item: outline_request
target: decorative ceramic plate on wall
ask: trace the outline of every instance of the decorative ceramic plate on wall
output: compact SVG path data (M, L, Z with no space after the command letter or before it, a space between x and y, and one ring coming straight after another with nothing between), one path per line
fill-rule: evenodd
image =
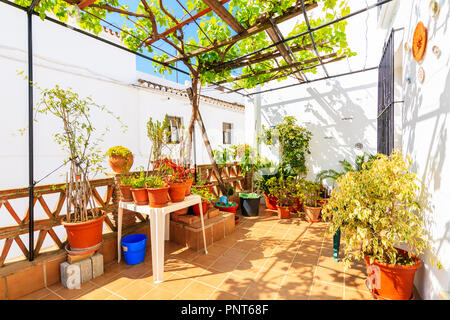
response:
M423 23L419 22L416 27L414 32L412 49L414 58L417 62L421 61L425 53L427 42L427 30Z

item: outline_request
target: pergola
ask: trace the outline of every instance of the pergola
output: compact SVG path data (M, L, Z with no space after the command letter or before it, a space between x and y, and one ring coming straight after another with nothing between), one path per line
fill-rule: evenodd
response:
M188 88L188 95L192 104L192 115L188 126L187 157L189 164L192 145L192 134L196 120L200 127L204 142L220 185L223 186L199 109L199 101L202 84L207 84L226 93L235 92L247 97L258 93L281 89L279 88L244 94L243 91L268 82L294 77L297 82L288 86L300 85L331 78L372 70L378 67L372 67L331 76L327 69L328 64L352 57L352 51L337 40L334 27L346 19L387 3L393 0L383 0L355 12L343 11L330 15L325 19L311 20L307 13L318 9L321 0L309 0L265 1L268 8L261 15L244 17L245 8L232 4L240 1L220 0L189 0L184 4L179 0L172 1L183 12L183 16L178 16L164 5L163 0L140 0L136 10L131 10L126 6L120 6L116 0L101 1L89 0L58 0L50 1L30 0L18 0L14 1L0 0L5 3L27 12L28 29L29 165L29 249L29 260L34 260L33 251L33 210L35 182L33 172L33 72L32 15L39 15L43 18L137 55L152 62L162 72L172 69L190 76L192 80L192 87ZM127 47L121 46L95 35L91 31L98 33L98 28L101 24L110 26L120 31L123 41ZM302 15L305 22L297 27L286 37L280 32L279 24ZM65 21L69 15L76 16L88 31L69 26ZM125 25L121 27L108 20L108 14L119 14L131 27ZM186 39L187 27L192 23L196 24L198 40ZM326 76L318 79L309 79L306 74L321 69ZM151 58L143 53L144 49L162 51L161 55ZM158 46L158 43L166 43L178 52L174 55ZM174 66L176 62L181 62L188 68L189 73ZM262 4L262 0L248 1L248 6ZM272 9L280 3L291 4L286 8ZM46 15L50 12L54 12L59 19ZM59 4L57 10L51 5ZM217 24L210 23L214 17ZM321 31L328 32L320 36ZM333 37L327 38L330 33Z

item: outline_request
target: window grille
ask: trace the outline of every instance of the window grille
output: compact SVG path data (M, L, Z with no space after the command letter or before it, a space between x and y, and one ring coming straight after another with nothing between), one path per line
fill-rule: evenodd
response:
M223 123L223 144L231 144L232 126L232 124L230 123Z

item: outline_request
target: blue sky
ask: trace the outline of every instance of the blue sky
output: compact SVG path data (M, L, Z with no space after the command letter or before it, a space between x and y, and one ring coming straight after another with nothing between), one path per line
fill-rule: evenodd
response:
M136 63L138 71L144 72L177 82L184 84L185 80L190 80L189 76L174 70L170 75L167 71L163 76L156 72L152 62L141 57L136 56ZM172 10L177 18L185 17L182 19L184 20L190 17L183 9L176 0L163 0L163 3L166 8ZM143 54L152 58L156 54L164 53L162 51L155 48L156 47L161 49L173 55L176 55L176 50L166 43L161 40L154 42L153 53L149 53L145 50ZM121 17L119 14L114 13L107 16L107 20L117 26L122 27L124 23L131 27L133 23ZM193 22L183 27L183 31L187 40L190 37L197 37L196 35L197 25ZM135 11L140 1L141 0L119 0L120 5L127 4L131 11ZM189 72L182 62L178 62L176 67L187 72ZM180 1L187 10L186 0L180 0ZM112 27L102 23L111 29ZM161 32L165 30L157 30Z

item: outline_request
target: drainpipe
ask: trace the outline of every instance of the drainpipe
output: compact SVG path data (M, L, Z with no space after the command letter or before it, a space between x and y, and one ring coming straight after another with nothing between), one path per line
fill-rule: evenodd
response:
M27 11L28 39L28 134L28 149L29 157L28 161L29 165L29 257L29 261L34 261L34 188L35 184L34 177L34 167L33 122L33 58L32 35L32 19L34 8L39 2L39 0L33 0L33 1Z

